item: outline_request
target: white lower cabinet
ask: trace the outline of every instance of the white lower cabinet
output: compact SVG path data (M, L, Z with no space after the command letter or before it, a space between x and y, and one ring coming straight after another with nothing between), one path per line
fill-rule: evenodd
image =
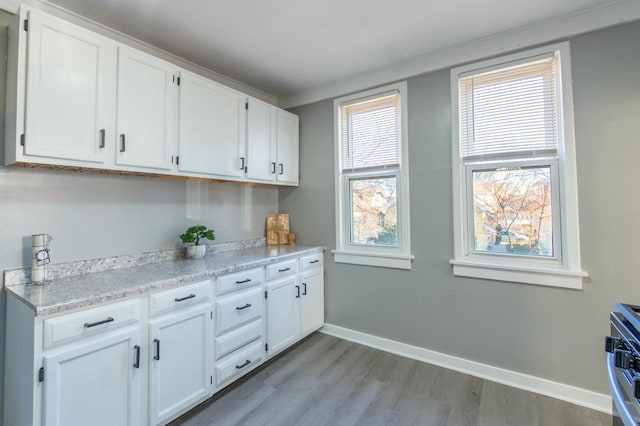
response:
M166 424L262 364L266 360L322 326L324 322L324 301L322 252L216 277L215 284L208 280L60 315L36 317L32 309L10 293L6 303L4 425L102 425L109 426Z
M66 346L66 349L55 351L43 356L43 424L48 425L83 426L90 425L133 425L140 424L140 407L143 382L141 378L139 357L141 348L141 333L138 325L86 342Z
M323 326L324 324L324 284L323 271L320 267L314 270L300 274L300 313L301 335L305 336Z
M303 337L320 328L324 325L324 274L322 266L322 254L295 259L295 264L290 261L285 261L267 266L267 277L278 277L277 273L290 274L295 271L293 275L267 282L267 356L271 357ZM297 274L298 270L303 271Z
M268 340L267 355L271 356L294 343L300 337L300 320L299 307L296 301L299 288L297 284L297 276L292 278L281 280L267 284L267 332Z
M213 334L213 317L210 303L201 303L194 306L182 309L177 312L164 315L150 321L148 346L149 384L149 419L151 424L159 424L174 417L185 409L209 396L212 390L213 358L212 350Z

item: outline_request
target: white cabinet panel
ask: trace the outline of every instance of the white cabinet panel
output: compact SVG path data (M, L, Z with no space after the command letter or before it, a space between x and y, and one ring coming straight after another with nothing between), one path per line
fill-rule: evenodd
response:
M247 178L254 181L275 182L277 170L276 155L277 119L277 107L251 98L249 98L247 116Z
M132 425L140 423L139 413L142 384L140 370L134 366L140 345L140 331L137 327L88 343L74 346L69 350L44 356L44 368L45 374L43 400L43 417L45 425L84 426L89 425Z
M216 299L216 323L217 335L220 335L236 327L254 320L261 318L263 314L263 304L264 296L262 288L256 288Z
M261 319L243 326L238 329L231 332L216 336L215 342L216 352L216 360L221 358L249 343L262 338L263 336L263 321Z
M118 49L118 74L117 135L116 164L169 171L172 167L172 155L176 141L175 127L177 116L177 67L154 57L120 45Z
M180 171L221 176L239 177L244 176L245 159L244 148L246 125L246 116L245 109L246 95L182 70L180 86L179 152L180 161L178 166Z
M29 155L96 163L105 162L107 145L111 150L114 136L115 64L116 45L112 41L64 21L35 12L29 11L29 20L26 87L25 154Z
M220 385L229 380L239 378L259 365L264 360L264 348L262 342L257 342L235 352L216 364L216 385Z
M322 268L318 270L306 273L300 274L300 286L301 296L300 300L301 306L301 334L304 336L318 329L324 325L324 278Z
M267 316L268 320L267 325L267 337L268 349L267 354L269 357L275 354L294 343L298 338L300 334L300 320L299 307L295 300L298 296L299 289L296 285L298 279L294 277L266 285L267 287Z
M277 178L278 182L298 185L299 180L299 117L295 115L282 110L278 110L277 117Z
M201 304L150 321L149 348L149 418L151 424L156 424L168 419L187 407L207 397L212 389L211 384L213 356L212 352L213 336L211 309L210 304Z

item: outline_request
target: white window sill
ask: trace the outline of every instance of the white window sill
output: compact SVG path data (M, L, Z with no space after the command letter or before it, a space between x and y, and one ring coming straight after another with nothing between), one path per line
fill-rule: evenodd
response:
M526 267L517 267L513 266L456 260L449 260L453 267L453 272L455 276L461 276L528 284L556 287L575 289L582 289L583 278L589 275L583 271L572 271L564 269L554 268Z
M337 263L345 263L361 265L410 270L412 261L415 257L412 255L400 255L381 253L368 253L348 251L338 250L332 250L334 257L334 261Z

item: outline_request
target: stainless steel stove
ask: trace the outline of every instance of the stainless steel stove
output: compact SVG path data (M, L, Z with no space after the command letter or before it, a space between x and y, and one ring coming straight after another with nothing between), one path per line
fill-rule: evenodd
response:
M636 426L640 425L640 306L619 303L615 305L619 312L612 312L610 316L611 330L611 336L605 339L605 351L607 352L608 378L613 400L614 425Z

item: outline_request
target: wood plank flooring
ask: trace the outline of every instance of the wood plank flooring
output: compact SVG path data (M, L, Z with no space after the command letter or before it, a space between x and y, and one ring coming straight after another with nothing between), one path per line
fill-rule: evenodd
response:
M423 425L462 426L466 425L489 426L513 425L518 426L590 426L611 425L611 416L561 401L399 356L319 333L315 333L295 347L210 402L189 412L173 423L194 426L223 425Z

